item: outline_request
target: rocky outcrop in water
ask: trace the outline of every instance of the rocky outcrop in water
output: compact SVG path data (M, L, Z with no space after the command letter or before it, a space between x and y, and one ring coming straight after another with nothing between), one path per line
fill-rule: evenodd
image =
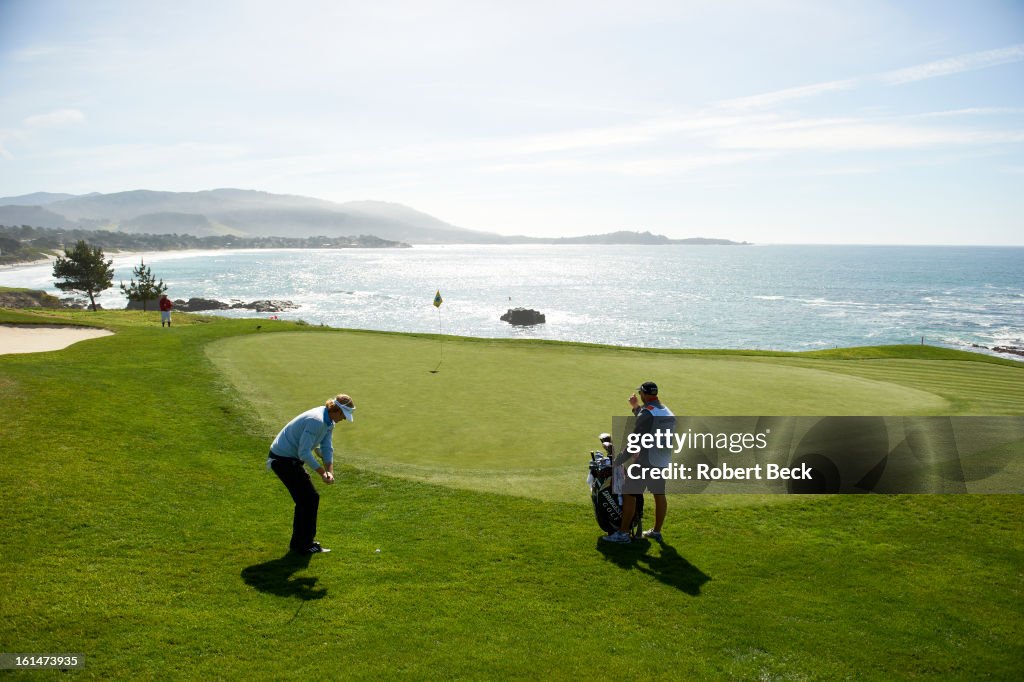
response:
M186 301L181 299L177 299L173 301L176 310L184 312L197 312L215 310L225 310L230 308L230 305L217 300L198 297L192 297Z
M299 307L290 301L270 300L258 300L248 303L236 303L229 306L233 309L251 309L259 313L275 313L297 308Z
M545 315L536 310L521 308L509 309L505 314L500 317L501 320L517 326L529 326L546 323Z

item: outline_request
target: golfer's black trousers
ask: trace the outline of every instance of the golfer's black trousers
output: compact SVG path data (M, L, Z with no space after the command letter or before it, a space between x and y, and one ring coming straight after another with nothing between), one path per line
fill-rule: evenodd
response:
M313 485L310 477L303 466L301 460L287 461L280 459L272 459L271 468L288 490L295 504L293 520L293 527L290 548L294 551L301 552L309 549L313 544L316 534L319 495Z

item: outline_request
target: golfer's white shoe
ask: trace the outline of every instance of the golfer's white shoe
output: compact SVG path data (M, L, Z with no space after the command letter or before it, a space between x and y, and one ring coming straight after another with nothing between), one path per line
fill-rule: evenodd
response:
M660 531L656 531L653 528L643 532L643 537L660 542L663 540L662 534Z
M626 532L620 530L605 536L600 539L609 542L623 544L627 544L631 542L630 535Z

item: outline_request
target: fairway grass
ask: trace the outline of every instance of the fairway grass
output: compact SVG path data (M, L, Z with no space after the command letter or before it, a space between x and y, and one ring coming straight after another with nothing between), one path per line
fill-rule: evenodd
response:
M661 353L555 344L446 339L445 361L435 376L437 338L324 330L287 323L177 315L172 329L161 329L153 312L0 312L0 322L75 323L109 328L116 334L46 354L0 356L0 515L0 652L84 653L83 679L510 678L835 679L1016 679L1024 653L1021 598L1024 539L1020 496L844 496L791 499L788 504L686 508L672 498L665 545L604 546L587 505L581 460L638 380L653 376L666 386L666 401L681 412L774 413L808 408L801 396L786 404L779 387L829 380L842 391L818 411L868 408L874 392L909 409L965 414L996 404L1007 414L1022 414L1020 367L992 362L895 357L838 362L838 358ZM285 558L292 503L276 478L262 470L269 439L284 420L339 390L351 391L359 404L355 423L338 426L338 484L321 490L319 538L334 552L303 563ZM366 468L362 462L390 457L388 467L442 468L445 449L476 475L505 468L563 467L574 472L568 495L522 497L425 482ZM462 462L479 438L494 439L478 463ZM703 397L718 377L733 382ZM875 374L875 362L892 362L893 370ZM1002 396L986 399L989 380ZM951 383L933 378L952 370Z

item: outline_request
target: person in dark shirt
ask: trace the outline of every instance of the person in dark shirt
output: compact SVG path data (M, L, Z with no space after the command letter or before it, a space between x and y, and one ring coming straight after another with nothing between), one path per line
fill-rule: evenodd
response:
M662 528L667 512L667 499L665 493L665 479L651 475L650 471L655 468L662 469L670 464L672 451L670 447L660 449L642 447L640 452L632 456L625 447L615 463L620 465L631 459L640 464L641 477L634 479L626 475L621 492L623 496L622 519L619 531L601 537L605 541L625 544L631 542L629 533L636 507L635 495L642 495L646 490L653 494L655 502L655 521L653 527L643 533L644 537L662 542ZM658 385L651 380L640 385L628 401L637 420L632 434L640 436L673 429L675 425L675 417L671 410L658 399Z

